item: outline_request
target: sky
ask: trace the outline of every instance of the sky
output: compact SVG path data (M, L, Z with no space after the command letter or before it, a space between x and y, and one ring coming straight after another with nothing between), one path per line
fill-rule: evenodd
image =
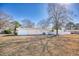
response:
M24 19L28 19L34 22L38 22L39 20L44 19L46 18L48 14L47 15L47 10L46 10L47 8L47 4L41 4L35 3L37 4L29 3L18 3L20 4L16 3L18 4L14 3L5 3L7 4L3 3L5 4L0 4L0 10L1 10L10 15L14 17L13 18L19 21L23 20Z
M36 23L40 20L45 19L48 17L47 8L47 4L45 3L0 3L0 10L12 16L13 16L14 19L18 21L21 21L25 19L28 19ZM68 4L64 4L67 5L68 8L74 12L74 14L77 14L77 16L72 18L74 19L74 22L79 22L79 4L75 3L77 4L73 4L72 3Z
M75 23L79 23L79 3L75 3L77 4L71 4L70 9L71 7L71 11L73 11L74 15L77 15L73 17L73 19Z

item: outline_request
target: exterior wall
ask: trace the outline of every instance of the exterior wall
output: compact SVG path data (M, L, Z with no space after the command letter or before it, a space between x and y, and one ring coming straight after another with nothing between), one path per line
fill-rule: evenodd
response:
M40 29L42 30L38 29L28 28L18 28L17 31L18 35L27 35L38 34L42 34L43 32L47 32L49 31L45 30Z
M45 34L51 33L56 34L56 31L52 32L50 32L50 30L41 29L31 28L17 28L17 34L20 35L31 35L36 34L40 34L47 33ZM59 32L59 35L71 34L71 31L69 31L59 30L58 34Z
M71 32L70 31L58 30L58 34L60 35L71 34ZM56 31L54 30L55 35L56 33Z

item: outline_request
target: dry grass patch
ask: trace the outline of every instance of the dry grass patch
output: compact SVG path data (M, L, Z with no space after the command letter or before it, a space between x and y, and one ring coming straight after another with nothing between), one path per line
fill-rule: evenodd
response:
M50 55L48 56L54 56L52 55L56 56L60 56L67 55L65 56L69 55L67 56L74 55L79 55L79 38L78 40L79 36L74 34L72 35L67 35L56 37L41 36L15 36L11 37L13 36L9 36L3 37L3 38L2 40L0 37L1 41L0 42L0 55L7 55L5 56L10 55L16 56L14 55L23 56L31 55L36 56L44 56L42 55L46 56Z
M62 36L64 37L72 39L79 39L79 35L77 34L70 34Z

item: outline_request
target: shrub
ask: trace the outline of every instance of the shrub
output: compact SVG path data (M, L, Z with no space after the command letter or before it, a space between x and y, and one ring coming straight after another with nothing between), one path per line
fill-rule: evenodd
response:
M15 35L17 35L17 32L15 32Z
M10 29L7 29L3 31L5 32L3 33L7 34L11 34L12 33Z
M52 33L54 30L55 29L52 29Z

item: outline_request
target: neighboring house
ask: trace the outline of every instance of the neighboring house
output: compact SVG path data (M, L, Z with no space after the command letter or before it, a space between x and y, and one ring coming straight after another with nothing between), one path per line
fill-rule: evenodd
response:
M18 29L17 27L17 34L20 35L33 35L44 34L44 33L47 34L56 34L56 31L52 32L50 30L46 29L33 28L23 28L19 27ZM72 33L69 31L64 31L64 29L60 30L59 30L58 34L59 32L59 35L70 34Z
M17 31L16 31L18 35L32 35L45 34L43 33L48 34L56 34L56 33L55 29L52 33L51 30L45 29L33 28L22 28L21 27L17 28ZM61 29L63 30L58 30L59 35L69 34L74 33L79 33L79 30L67 30ZM0 33L2 33L4 29L0 29Z
M33 28L17 28L17 34L20 35L28 35L41 34L46 33L50 30L43 29Z
M1 34L3 30L1 28L0 30L0 34Z
M58 30L58 34L60 35L71 34L71 32L66 30L65 31L63 30ZM56 31L54 30L55 35L56 33Z
M67 30L72 34L79 34L79 30Z

